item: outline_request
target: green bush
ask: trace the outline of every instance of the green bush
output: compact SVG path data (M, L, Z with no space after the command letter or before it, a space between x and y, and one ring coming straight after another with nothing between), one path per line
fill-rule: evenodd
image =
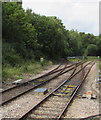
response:
M86 50L87 50L87 55L93 56L91 55L96 55L98 49L97 45L93 44L89 44Z
M2 72L2 76L4 79L8 78L12 78L16 75L20 75L21 73L19 69L15 67L7 66L5 67L3 67Z
M20 65L22 66L11 66L11 65L6 63L3 67L2 72L2 74L3 80L9 78L17 79L22 78L24 78L27 72L27 74L32 74L33 74L33 75L37 73L42 71L43 70L45 66L50 65L53 63L50 61L45 62L43 66L41 66L40 62L38 62L32 61L34 62L30 61L25 61L27 62L24 62Z
M2 62L3 60L3 65L7 64L5 63L12 65L12 66L16 66L22 63L22 61L23 61L21 56L18 55L13 47L13 45L9 43L3 43L2 52L3 50L2 58L3 56Z

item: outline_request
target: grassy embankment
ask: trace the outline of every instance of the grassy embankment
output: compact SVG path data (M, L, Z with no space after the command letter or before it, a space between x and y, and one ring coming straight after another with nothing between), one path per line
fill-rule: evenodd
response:
M7 66L7 64L4 66L3 67L2 73L3 79L4 81L8 79L21 79L22 77L22 79L26 77L26 75L35 75L35 74L40 72L47 66L52 64L52 62L50 61L46 61L43 63L43 67L40 62L34 62L28 61L30 62L24 62L22 65L18 66L12 66L8 64Z
M99 64L99 68L100 70L101 71L101 59L100 57ZM101 73L100 71L100 73L101 75Z
M8 42L3 42L2 51L3 51L2 58L2 81L4 82L5 80L14 79L14 80L16 79L20 79L26 77L28 75L33 75L41 71L47 66L52 64L52 62L45 59L44 58L43 66L40 62L40 60L36 60L34 55L33 55L34 53L27 52L27 50L24 52L23 53L23 55L27 55L26 57L24 56L22 56L22 54L19 53L22 52L20 49L20 52L17 52L18 49L16 49L15 45L7 43Z
M6 63L3 67L2 74L3 72L3 80L12 79L21 79L22 77L22 79L26 77L26 75L34 75L42 71L46 66L51 65L52 65L52 62L50 61L45 60L43 63L43 67L40 62L40 61L35 62L37 61L32 61L22 62L20 65L16 66L11 66L11 65ZM87 57L87 59L85 60L90 61L96 60L99 58L95 57ZM69 61L76 62L81 61L84 59L80 59L76 58L74 59L69 59ZM100 61L99 67L101 70L101 63Z

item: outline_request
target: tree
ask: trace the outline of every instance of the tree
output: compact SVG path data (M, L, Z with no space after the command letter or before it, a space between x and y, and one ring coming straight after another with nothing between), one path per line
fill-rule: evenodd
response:
M89 44L87 48L87 55L94 56L98 55L97 54L98 47L97 46L93 44Z
M81 50L82 46L82 42L79 34L78 31L71 30L70 32L69 30L69 39L68 40L69 44L70 54L68 55L73 56L77 56L82 55L82 48Z
M34 26L33 27L31 23L29 23L29 22L25 12L20 6L15 3L13 3L9 2L11 3L3 3L3 11L2 9L3 13L3 38L4 38L6 42L13 44L15 48L17 53L19 53L22 57L23 55L23 58L29 59L33 57L35 52L35 50L37 47L38 46L37 41L37 34L35 29ZM26 55L25 53L26 51Z
M80 33L76 30L77 31L71 30L67 30L62 22L63 21L56 17L49 17L42 15L34 13L31 9L26 10L26 11L20 6L13 2L8 2L10 3L3 3L2 11L3 13L3 23L2 28L3 32L3 42L5 42L4 46L10 44L10 49L12 48L14 49L14 53L12 50L12 55L16 58L14 55L15 54L19 55L22 58L26 60L31 59L38 59L41 57L45 57L49 59L58 59L62 57L66 58L68 56L80 56L85 54L86 53L88 55L100 55L101 51L101 35L98 37L96 37L92 34L81 32ZM9 58L8 54L5 54L6 58L9 59L8 56Z
M98 48L97 55L100 56L101 56L101 33L100 35L96 37L97 44Z

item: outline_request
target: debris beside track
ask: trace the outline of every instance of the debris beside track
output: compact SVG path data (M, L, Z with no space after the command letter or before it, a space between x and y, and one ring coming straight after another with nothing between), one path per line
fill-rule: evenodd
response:
M11 83L17 85L21 83L22 79L19 79L13 82Z

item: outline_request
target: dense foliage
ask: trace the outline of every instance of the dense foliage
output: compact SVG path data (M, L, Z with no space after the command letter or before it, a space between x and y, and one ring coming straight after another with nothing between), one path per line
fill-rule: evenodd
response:
M3 17L2 15L3 23L2 21L3 26L2 30L3 38L3 65L5 62L14 66L21 63L21 61L25 60L29 60L34 59L32 60L37 60L41 57L54 60L61 58L65 58L69 56L87 56L85 55L94 56L101 56L101 34L99 37L92 34L85 34L84 32L80 32L72 30L67 30L60 19L56 17L50 17L42 16L31 11L33 10L29 9L25 11L21 6L14 3L8 2L10 3L3 3L2 8Z

